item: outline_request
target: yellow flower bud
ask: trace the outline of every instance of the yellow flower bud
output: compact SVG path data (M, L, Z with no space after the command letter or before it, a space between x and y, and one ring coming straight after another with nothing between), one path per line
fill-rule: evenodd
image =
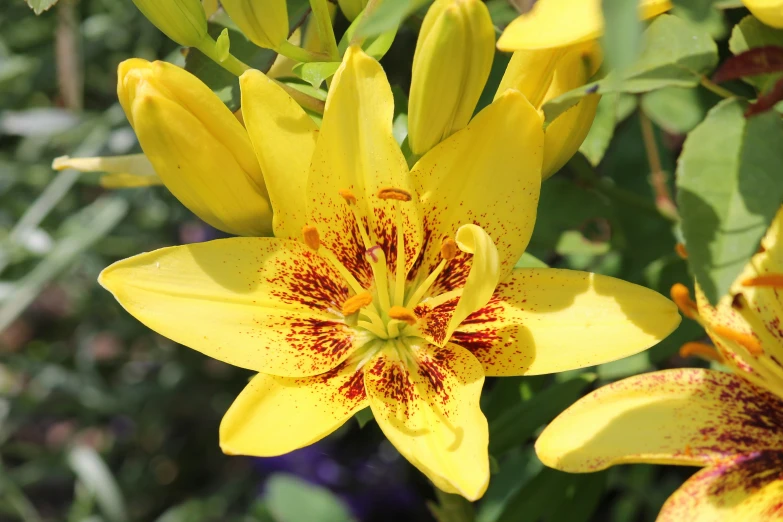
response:
M778 29L783 29L783 0L743 0L743 4L750 10L753 15L765 24Z
M490 71L494 54L494 28L486 5L478 0L436 0L425 16L414 55L408 117L409 145L415 154L421 155L456 131L466 126L472 115Z
M221 4L231 18L250 41L263 48L276 49L288 38L289 25L286 0L222 0Z
M369 0L338 0L339 7L348 20L353 21L361 12L366 6Z
M207 21L202 3L198 0L132 0L144 16L172 40L181 45L191 47L197 47L207 35Z
M246 131L239 121L209 88L189 72L168 63L131 59L120 63L118 70L118 98L147 158L164 184L183 204L207 223L221 230L238 235L255 236L268 234L271 229L271 209L261 170Z

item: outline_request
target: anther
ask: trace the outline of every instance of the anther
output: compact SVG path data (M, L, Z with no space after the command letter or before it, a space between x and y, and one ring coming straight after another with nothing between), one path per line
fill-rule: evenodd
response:
M783 274L766 274L744 279L741 283L742 285L748 287L764 287L783 288Z
M415 325L418 319L414 312L404 307L400 306L392 306L389 310L388 314L390 318L403 321L410 325Z
M302 232L304 241L307 246L316 251L320 248L321 243L320 238L318 231L314 226L307 225L303 227Z
M447 238L449 237L443 239L440 250L441 256L444 260L449 261L455 257L458 252L458 248L456 242L451 238Z
M684 244L678 242L675 246L675 251L678 256L682 259L688 259L688 253L686 248Z
M680 357L685 358L695 356L706 360L721 363L725 362L723 356L713 347L703 343L695 342L689 342L684 344L683 344L679 351Z
M697 305L690 297L688 288L684 285L676 282L672 287L670 291L671 298L685 316L693 320L697 314Z
M342 307L342 312L344 316L348 316L357 312L362 308L369 305L373 302L373 298L370 292L365 291L351 297L345 301Z
M758 339L754 335L743 333L722 325L712 325L711 327L715 334L719 336L724 337L738 343L746 349L752 356L761 356L764 352Z
M339 195L349 204L356 204L357 200L357 199L353 192L349 189L340 189L339 191Z
M377 194L380 199L387 200L409 201L413 198L410 193L403 189L394 187L387 187L379 190L378 194Z

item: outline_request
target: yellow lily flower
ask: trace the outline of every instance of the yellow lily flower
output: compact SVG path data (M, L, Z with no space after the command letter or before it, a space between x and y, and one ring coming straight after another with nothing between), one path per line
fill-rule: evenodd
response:
M703 369L676 369L637 376L605 386L580 400L559 416L540 436L536 445L537 454L546 465L570 472L589 472L603 469L614 464L636 462L704 466L669 498L658 517L659 521L738 521L783 519L783 363L783 331L780 326L783 308L780 291L783 287L783 214L781 210L762 242L762 251L756 254L732 287L730 293L713 308L697 287L697 302L691 301L684 286L676 284L671 293L685 315L702 324L715 346L687 343L681 351L685 355L695 354L724 364L734 371L729 373Z
M183 69L164 62L150 62L140 59L131 59L120 63L118 70L118 97L128 119L136 134L147 161L165 186L189 209L213 227L233 234L253 236L268 234L271 230L271 210L262 174L247 133L243 126L210 89L193 75ZM72 167L83 170L87 167L105 166L109 172L118 172L116 158L81 158L61 162L54 167ZM138 179L139 169L129 168L125 177L116 181ZM139 159L135 166L142 165Z
M604 23L601 7L601 0L538 0L529 12L518 17L507 26L497 43L499 50L508 51L556 48L596 39L603 33ZM639 0L639 15L641 19L648 19L658 15L672 8L671 0Z
M244 118L266 180L275 215L275 238L234 238L158 250L117 262L101 272L100 281L134 317L164 336L222 361L259 372L231 406L220 425L220 444L225 453L259 456L280 455L316 442L336 429L368 405L384 433L399 451L441 489L475 499L483 495L489 479L488 427L478 404L484 377L550 373L597 364L633 354L658 342L680 323L675 305L649 289L607 277L570 270L512 268L530 240L539 194L544 139L539 113L518 90L510 89L472 119L468 125L428 152L410 171L392 133L393 95L380 63L351 46L332 81L320 132L301 107L261 71L247 71L241 78Z
M744 5L757 18L765 24L779 29L783 29L783 1L779 0L742 0Z

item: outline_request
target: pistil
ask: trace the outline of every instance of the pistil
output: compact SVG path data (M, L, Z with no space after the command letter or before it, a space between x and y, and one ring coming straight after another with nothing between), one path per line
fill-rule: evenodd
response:
M440 251L442 259L435 269L419 286L411 295L406 304L406 308L410 308L418 304L443 270L448 262L456 256L458 249L455 241L450 238L445 238L442 243Z

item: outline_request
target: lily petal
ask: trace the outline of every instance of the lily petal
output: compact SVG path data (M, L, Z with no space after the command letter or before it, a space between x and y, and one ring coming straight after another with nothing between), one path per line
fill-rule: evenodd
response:
M468 499L475 500L483 495L489 482L488 426L478 404L484 379L480 365L470 353L460 347L449 345L443 348L425 344L414 349L416 361L405 363L398 358L396 350L387 348L367 364L365 380L371 408L381 429L402 455L427 476L441 490L462 495Z
M341 190L350 190L355 198L356 211L369 233L369 241L376 241L384 251L389 269L394 274L397 252L397 210L401 213L404 234L406 269L410 269L422 244L421 220L418 213L414 189L409 180L407 163L392 134L393 96L388 81L380 64L357 47L349 47L342 64L335 75L328 95L322 126L312 162L307 191L309 223L317 227L323 244L365 285L369 282L371 275L370 267L365 258L365 248L358 232L353 212L340 194ZM381 188L403 189L414 198L407 202L379 199L378 194Z
M110 291L125 309L148 327L173 340L229 364L284 377L302 377L323 373L335 367L349 356L355 348L366 342L345 325L340 310L349 294L347 285L331 265L301 243L273 238L232 238L183 246L166 248L132 257L113 264L100 273L99 282Z
M451 341L469 349L483 364L486 374L495 376L530 375L553 373L604 363L635 354L659 342L678 326L680 319L676 306L670 301L652 290L614 278L585 272L547 268L541 269L515 269L509 278L499 285L488 305L465 319L452 336Z
M244 121L262 171L274 213L273 224L275 236L280 238L301 239L302 229L306 224L306 184L318 132L317 126L301 107L276 83L260 71L250 69L240 77Z
M417 162L411 174L420 197L426 236L429 240L419 273L425 277L440 263L440 239L454 237L461 225L477 224L493 239L499 254L501 279L507 275L526 248L533 230L540 189L544 139L541 115L518 90L509 89L473 118L470 124L436 146ZM451 260L433 285L433 296L464 286L470 268L469 255L460 254Z
M676 369L643 374L610 384L584 397L558 416L543 432L536 443L537 455L547 466L570 472L592 472L620 463L641 462L663 464L708 465L721 459L755 450L780 448L783 441L783 401L772 394L732 374L702 369Z
M657 518L657 522L680 522L685 520L693 522L748 521L768 521L783 520L783 477L779 474L783 466L783 453L776 451L761 451L734 457L728 460L699 471L693 476L667 500Z
M565 46L597 38L603 33L604 23L601 8L601 0L539 0L530 12L517 18L509 24L498 41L498 49L505 51L513 51L523 49L540 49ZM639 0L639 14L641 19L649 19L672 8L670 0Z
M363 371L357 370L355 365L345 362L332 370L320 375L302 378L290 378L259 374L249 383L227 411L220 425L220 445L225 454L265 457L281 455L314 443L336 430L355 413L368 405L365 392Z

